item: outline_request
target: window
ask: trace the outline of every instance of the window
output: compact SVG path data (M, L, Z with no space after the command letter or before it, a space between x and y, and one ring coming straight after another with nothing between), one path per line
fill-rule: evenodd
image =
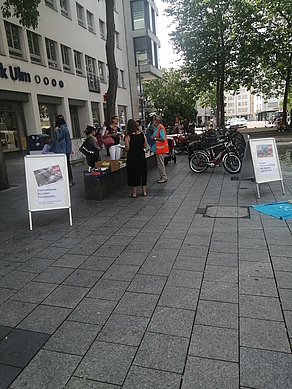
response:
M60 0L60 4L61 14L64 16L68 17L70 16L69 13L69 9L68 0Z
M124 75L124 71L121 70L120 73L120 85L123 89L125 86Z
M138 63L138 58L141 64L153 63L152 62L152 50L151 39L148 37L141 37L137 38L134 38L135 56L136 62L136 66Z
M133 30L137 30L147 28L149 23L148 24L149 19L148 12L148 7L147 9L143 0L139 1L131 2L132 20L132 26Z
M45 4L51 8L55 9L55 7L54 0L45 0Z
M71 72L70 57L70 49L67 47L63 45L61 45L61 49L62 59L63 67L64 71Z
M40 64L43 62L42 61L39 42L40 42L40 36L28 30L27 31L27 37L28 41L29 49L30 54L31 62Z
M56 42L47 38L45 38L46 47L48 62L49 67L54 68L58 68L57 58L56 51Z
M105 23L103 21L99 20L100 32L100 37L103 39L105 39Z
M87 25L88 29L90 32L94 32L94 18L92 13L87 10Z
M115 32L116 46L118 48L120 48L120 34L117 32Z
M105 82L104 69L104 63L103 63L99 61L98 62L99 75L100 81Z
M82 57L82 54L79 52L75 50L74 51L74 59L76 75L81 76L83 75Z
M87 77L88 83L88 87L90 91L99 92L100 92L100 90L98 78L96 72L96 63L95 59L87 56L85 56L86 66Z
M5 28L8 46L10 55L16 57L21 58L23 57L20 39L19 31L19 27L5 21Z
M78 24L81 26L84 26L84 9L80 4L76 3L76 7L77 15Z

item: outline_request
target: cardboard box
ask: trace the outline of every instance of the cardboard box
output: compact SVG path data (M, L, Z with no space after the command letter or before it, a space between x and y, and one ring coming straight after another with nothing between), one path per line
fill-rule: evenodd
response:
M95 162L95 166L96 168L105 167L110 167L111 171L112 172L113 172L120 169L119 162L118 160L111 160L109 161L101 161Z

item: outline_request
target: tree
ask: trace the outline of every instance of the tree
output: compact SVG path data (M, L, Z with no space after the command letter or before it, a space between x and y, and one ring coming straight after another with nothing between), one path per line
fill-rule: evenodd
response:
M151 109L157 113L163 116L164 125L173 125L177 116L180 120L186 118L190 121L196 120L196 101L194 97L194 90L192 85L185 76L186 74L184 68L178 70L170 69L162 69L162 78L143 82L143 93L146 100L152 103Z
M244 14L241 21L245 19L245 23L237 23L240 30L240 40L241 44L248 44L249 48L249 58L244 58L242 53L240 57L240 67L246 75L247 85L253 87L255 92L261 93L266 97L273 95L283 95L283 119L286 124L286 114L288 106L288 96L292 83L292 11L291 4L285 0L254 0L253 2L247 1L243 4L240 12ZM252 17L249 16L252 11Z
M118 82L118 75L115 58L115 34L114 11L114 0L106 0L106 24L107 28L106 51L107 61L109 76L109 80L106 98L107 105L106 106L106 122L108 125L111 124L111 117L115 115L116 98Z

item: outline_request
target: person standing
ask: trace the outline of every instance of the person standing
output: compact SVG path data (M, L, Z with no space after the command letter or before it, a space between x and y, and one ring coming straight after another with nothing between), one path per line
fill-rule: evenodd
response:
M125 149L127 152L127 176L128 186L132 186L132 191L129 196L133 198L137 198L137 187L141 185L142 191L142 196L147 196L146 188L147 182L147 165L145 155L145 149L147 145L147 140L144 134L140 130L137 125L137 122L133 119L129 119L127 123L126 133L125 140Z
M96 128L90 125L87 125L85 132L86 138L91 149L96 149L96 154L93 158L87 157L86 158L89 169L90 170L95 167L95 161L96 163L99 159L100 161L99 152L99 148L98 143L96 137Z
M120 159L121 149L119 144L120 142L121 131L119 127L118 126L119 119L117 116L113 116L112 119L112 125L108 126L103 137L103 138L112 137L114 140L114 144L111 146L109 148L110 159L113 160L118 160Z
M60 145L60 149L56 151L52 150L49 151L53 151L57 153L62 153L66 154L67 159L67 163L69 182L69 186L75 185L75 184L73 180L73 176L70 161L70 157L72 150L72 146L70 134L65 120L63 115L59 114L58 114L56 118L55 129L55 134L56 140L59 144Z
M162 123L162 118L159 114L154 117L153 123L155 127L154 133L150 138L156 142L152 146L152 150L156 155L157 166L160 174L160 179L156 182L161 183L165 183L168 179L166 173L164 162L165 153L169 152L167 137L167 134L165 128Z

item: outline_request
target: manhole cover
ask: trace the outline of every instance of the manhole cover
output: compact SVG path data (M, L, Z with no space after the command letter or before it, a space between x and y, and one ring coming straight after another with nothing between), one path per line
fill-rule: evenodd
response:
M231 206L207 206L206 209L204 217L219 218L249 218L250 216L249 207L239 206L241 207Z

